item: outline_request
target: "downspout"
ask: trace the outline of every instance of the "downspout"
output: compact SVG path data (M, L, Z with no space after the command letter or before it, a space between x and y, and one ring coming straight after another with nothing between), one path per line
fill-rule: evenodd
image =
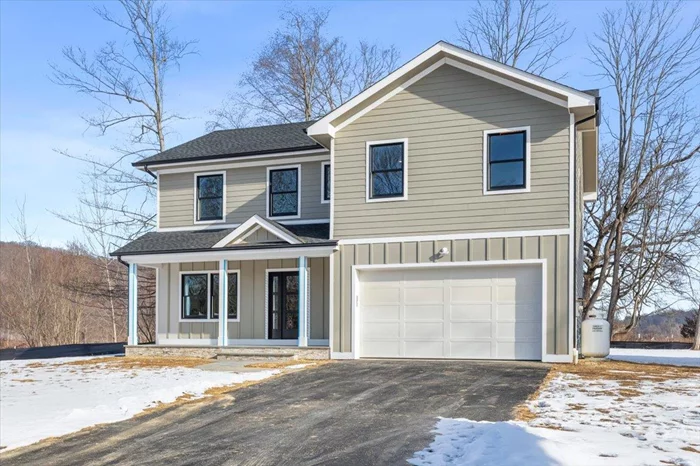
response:
M574 301L574 305L577 312L576 315L580 317L580 322L577 318L576 324L578 331L575 332L575 345L576 349L581 349L581 328L582 322L585 317L579 311L583 309L582 303L580 303L578 297ZM595 118L596 120L596 127L600 127L600 96L596 96L595 101L595 110L593 114L574 123L574 138L577 134L576 127L581 124L585 123ZM576 220L576 215L574 215L574 231L575 235L579 235ZM576 160L577 153L576 155L577 144L574 142L574 160ZM576 275L574 277L574 291L576 291L576 286L578 282ZM576 202L576 189L574 189L574 202ZM583 238L577 238L581 243L583 242ZM575 179L576 171L574 168L574 181ZM573 253L577 254L578 250ZM580 270L578 273L582 273Z
M117 256L117 258L118 262L119 262L128 268L129 266L129 264L123 260L122 260L121 256Z
M151 176L154 178L152 179L157 179L157 175L153 173L153 172L149 170L147 166L145 166L144 165L143 170Z

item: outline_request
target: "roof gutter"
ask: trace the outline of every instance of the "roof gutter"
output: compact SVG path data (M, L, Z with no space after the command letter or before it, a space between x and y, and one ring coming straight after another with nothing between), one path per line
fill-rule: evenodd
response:
M575 126L577 126L591 120L595 118L596 120L596 127L600 127L600 97L596 96L595 99L595 110L593 114L580 120L576 122L575 121Z
M151 176L154 178L152 179L157 179L157 175L153 173L153 172L149 170L147 165L144 165L143 168L143 170Z

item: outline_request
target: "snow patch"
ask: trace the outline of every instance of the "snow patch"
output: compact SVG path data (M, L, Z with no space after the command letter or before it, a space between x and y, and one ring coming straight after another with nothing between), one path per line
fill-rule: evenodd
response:
M427 448L415 454L409 462L415 465L439 465L450 464L487 466L534 465L588 466L595 465L614 466L665 464L688 466L700 464L700 409L700 408L700 373L679 379L656 380L639 377L638 382L632 387L607 379L586 380L575 374L558 374L529 406L538 417L531 422L478 422L466 419L441 418L436 425L436 438Z
M264 379L280 372L275 370L241 373L206 371L194 368L154 368L122 369L100 364L91 365L63 365L67 362L95 358L85 357L81 358L61 358L46 360L0 361L0 445L9 449L31 444L45 438L64 435L93 425L124 420L160 403L170 403L185 394L194 398L203 397L207 390L214 387Z
M611 348L609 359L638 363L670 365L700 367L700 351L689 350L656 349Z

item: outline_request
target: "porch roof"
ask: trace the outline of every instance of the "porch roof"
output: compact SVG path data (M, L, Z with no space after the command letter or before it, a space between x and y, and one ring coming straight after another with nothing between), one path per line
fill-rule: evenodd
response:
M214 248L216 244L233 232L235 228L196 230L171 232L149 232L109 254L114 257L119 256L197 252L252 250L318 246L335 246L337 241L329 239L329 224L323 223L321 224L309 224L287 225L283 227L301 241L302 243L293 245L286 241L270 241L261 243L243 244Z

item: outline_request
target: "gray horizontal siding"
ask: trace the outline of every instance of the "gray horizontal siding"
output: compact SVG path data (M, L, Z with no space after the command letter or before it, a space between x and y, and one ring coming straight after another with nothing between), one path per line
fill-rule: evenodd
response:
M157 314L159 339L217 339L218 322L180 322L180 271L218 271L218 262L198 262L194 263L165 264L159 270L158 284L157 288L158 306ZM264 339L266 334L265 324L266 302L265 290L266 270L277 268L295 268L299 265L296 259L284 260L229 261L228 269L240 271L240 322L228 322L228 339ZM329 258L313 258L309 260L310 282L310 339L328 339L329 329Z
M339 251L333 255L334 304L333 351L348 352L352 351L352 270L353 265L388 264L406 264L429 263L441 248L446 247L450 252L438 262L458 262L504 260L547 259L546 277L547 285L547 295L544 299L547 310L547 318L546 345L548 354L568 354L569 304L569 291L573 287L568 285L568 269L569 239L568 235L555 236L526 237L410 242L401 242L349 245L341 245Z
M485 231L562 228L569 228L569 116L566 110L541 100L449 66L442 66L341 130L335 138L334 237L338 239ZM531 126L531 193L483 195L483 130ZM366 141L408 138L408 199L404 201L366 203Z
M257 214L264 217L266 212L267 167L263 166L226 169L226 223L243 223L253 215ZM194 187L194 171L189 173L167 174L160 174L159 211L159 226L163 228L172 227L185 227L194 225L194 204L195 200ZM303 162L301 166L301 219L329 219L329 204L321 204L321 162ZM200 171L204 172L208 170L203 167Z

